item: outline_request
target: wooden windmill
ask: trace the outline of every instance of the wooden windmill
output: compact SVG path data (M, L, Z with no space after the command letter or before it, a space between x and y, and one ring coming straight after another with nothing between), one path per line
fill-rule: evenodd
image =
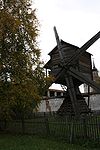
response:
M64 101L62 105L58 111L65 112L68 114L72 114L79 115L83 113L87 113L90 111L86 102L79 89L79 86L84 83L85 83L96 90L99 94L100 92L100 88L92 79L92 69L91 58L91 54L85 51L94 43L94 42L100 38L100 32L99 32L94 36L80 48L71 44L65 42L59 39L59 37L55 26L54 29L57 45L49 54L50 56L50 60L45 64L45 68L51 70L50 74L54 76L55 77L55 81L53 82L67 86L66 96ZM65 104L67 106L64 108Z

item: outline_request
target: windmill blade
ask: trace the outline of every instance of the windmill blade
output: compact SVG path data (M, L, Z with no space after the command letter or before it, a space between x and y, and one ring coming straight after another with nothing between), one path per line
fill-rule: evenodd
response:
M92 44L100 38L100 31L88 41L80 48L75 52L71 58L70 57L66 63L66 66L70 65L72 63L77 60L80 56L81 55L89 48Z
M58 35L56 28L57 27L54 27L54 31L56 39L57 44L60 57L61 61L63 65L64 66L68 67L66 66L70 65L80 57L80 55L82 55L92 44L100 38L100 31L95 35L81 47L82 48L77 49L77 51L73 54L71 58L70 57L66 63L65 63L63 54L61 42Z
M71 67L70 66L69 71L66 67L66 66L60 69L62 70L56 75L55 80L55 81L59 79L58 78L62 75L60 74L63 74L66 69L66 74L68 74L68 73L82 82L87 84L97 91L99 94L100 92L100 86L98 85L93 81L89 79L81 73L79 72L75 69Z
M97 85L94 81L90 80L87 78L81 73L75 70L74 68L70 67L70 68L67 72L74 77L83 82L87 84L94 89L99 93L100 93L100 86Z

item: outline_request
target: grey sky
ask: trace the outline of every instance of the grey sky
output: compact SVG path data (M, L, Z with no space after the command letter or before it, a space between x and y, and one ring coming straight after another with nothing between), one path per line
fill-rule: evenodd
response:
M67 1L63 0L56 0L55 3L57 6L58 7L67 10L65 9L69 10L68 9L73 11L74 10L84 11L89 12L91 12L94 13L92 12L97 13L95 12L99 13L100 11L99 7L100 9L100 1L98 0L65 0Z

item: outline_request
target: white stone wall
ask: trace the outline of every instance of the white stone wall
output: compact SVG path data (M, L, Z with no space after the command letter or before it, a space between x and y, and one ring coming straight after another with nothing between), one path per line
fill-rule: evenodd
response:
M41 104L39 106L38 111L40 112L44 112L57 111L61 105L63 101L63 98L56 98L54 99L48 99L48 105L46 105L46 100L42 100Z
M39 112L44 112L57 111L61 105L64 99L62 98L57 98L53 99L48 99L48 104L47 102L48 106L46 106L46 100L43 100L39 106L38 111ZM100 94L93 94L95 95L91 95L90 98L89 107L92 108L90 109L94 111L95 109L96 111L100 110ZM87 103L87 98L85 98L86 100Z
M92 110L100 110L100 94L93 94L95 95L91 95L90 98L89 106L91 109ZM86 99L87 101L87 98Z

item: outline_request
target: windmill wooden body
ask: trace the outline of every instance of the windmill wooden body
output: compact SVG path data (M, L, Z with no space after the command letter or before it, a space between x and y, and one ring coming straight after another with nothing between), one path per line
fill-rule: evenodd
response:
M91 54L85 51L100 37L100 32L99 32L94 36L80 48L71 44L67 43L62 40L60 40L55 27L54 26L55 38L56 36L57 46L49 53L50 57L50 60L46 63L44 67L51 70L50 73L51 75L55 77L55 81L54 82L59 84L67 86L67 89L65 99L58 112L62 114L66 114L79 115L83 113L89 113L90 111L86 102L79 89L79 86L84 83L85 83L93 88L100 93L100 88L93 80L92 73Z

